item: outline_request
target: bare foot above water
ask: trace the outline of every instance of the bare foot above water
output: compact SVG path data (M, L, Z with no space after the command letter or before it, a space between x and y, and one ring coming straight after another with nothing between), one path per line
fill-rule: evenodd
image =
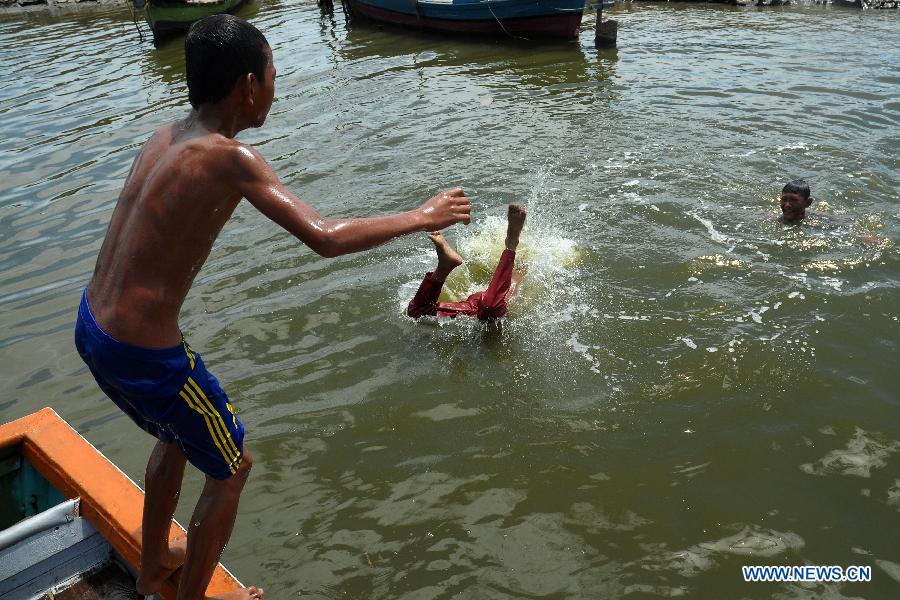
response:
M173 572L183 565L186 551L186 538L182 537L169 542L169 546L166 553L155 562L142 557L142 568L136 582L136 591L143 596L154 594L160 590L163 584Z
M506 248L512 251L516 250L519 240L519 236L523 228L526 218L526 211L521 205L515 204L510 204L508 208L508 224L506 240Z
M438 266L434 273L436 278L445 278L455 268L463 264L463 260L460 256L444 237L440 231L433 231L428 235L434 245L438 256Z

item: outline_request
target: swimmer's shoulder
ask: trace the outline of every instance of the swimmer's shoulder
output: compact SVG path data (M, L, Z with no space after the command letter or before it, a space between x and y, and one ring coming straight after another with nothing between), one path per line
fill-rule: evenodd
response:
M832 229L837 227L854 226L855 224L852 219L845 215L841 215L822 211L808 211L805 221L810 225Z
M812 219L816 219L825 222L829 223L838 222L839 219L833 214L828 212L818 211L807 211L807 216Z

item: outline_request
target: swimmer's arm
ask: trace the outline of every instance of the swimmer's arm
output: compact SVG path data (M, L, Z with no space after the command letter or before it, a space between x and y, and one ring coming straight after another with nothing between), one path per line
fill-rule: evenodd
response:
M470 205L463 191L459 188L439 194L414 210L388 216L350 219L329 219L322 216L311 206L295 196L285 187L271 168L255 149L242 145L236 149L238 170L237 187L242 196L267 217L285 229L321 256L333 257L369 249L399 236L419 231L439 230L458 222L469 223Z

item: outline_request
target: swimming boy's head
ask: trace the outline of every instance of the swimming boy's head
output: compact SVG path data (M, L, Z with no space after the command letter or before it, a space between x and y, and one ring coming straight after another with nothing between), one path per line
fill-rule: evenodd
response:
M246 126L259 127L264 123L274 97L274 83L275 71L270 47L265 37L257 28L240 18L229 14L219 14L202 19L194 23L190 28L185 41L185 60L190 103L196 109L208 104L215 104L225 101L229 103L228 108L246 121Z
M798 179L790 182L783 187L780 197L780 205L783 217L786 222L795 222L804 218L806 209L811 205L810 189L807 183L803 179Z

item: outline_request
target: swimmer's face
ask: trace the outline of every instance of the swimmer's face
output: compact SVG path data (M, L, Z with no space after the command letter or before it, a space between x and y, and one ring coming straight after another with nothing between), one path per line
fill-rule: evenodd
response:
M805 197L795 192L782 192L780 198L780 205L784 220L788 222L799 221L805 217L805 210L810 206L812 201L810 197Z

